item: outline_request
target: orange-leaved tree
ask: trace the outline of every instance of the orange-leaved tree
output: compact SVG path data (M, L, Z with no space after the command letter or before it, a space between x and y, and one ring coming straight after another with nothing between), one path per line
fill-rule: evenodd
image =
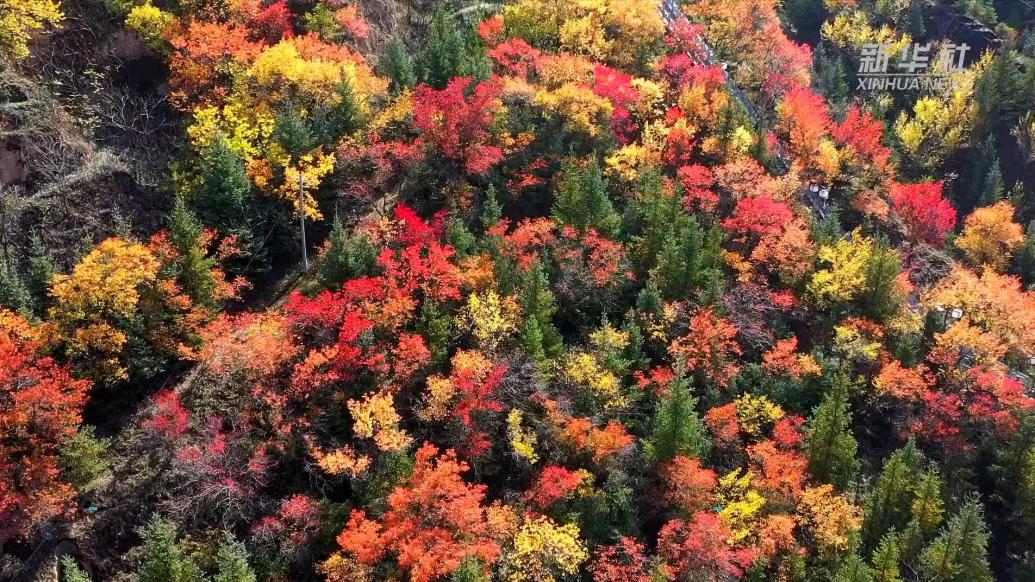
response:
M495 510L484 505L486 486L468 484L461 475L468 470L468 464L457 460L455 451L449 450L442 454L432 444L425 444L417 452L413 474L406 482L396 487L387 498L387 510L379 521L371 520L363 510L354 510L345 530L338 536L338 542L348 556L338 555L325 563L325 570L335 566L342 569L376 565L391 554L413 582L426 582L446 576L457 570L467 556L477 556L490 565L495 562L501 551L500 544L490 524L490 514Z

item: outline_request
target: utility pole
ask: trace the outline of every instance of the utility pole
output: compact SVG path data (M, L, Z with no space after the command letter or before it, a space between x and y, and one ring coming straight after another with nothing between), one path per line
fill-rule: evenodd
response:
M298 180L300 211L300 220L301 242L303 262L305 271L308 271L309 265L306 242L305 223L305 202L304 179L304 174L299 170Z

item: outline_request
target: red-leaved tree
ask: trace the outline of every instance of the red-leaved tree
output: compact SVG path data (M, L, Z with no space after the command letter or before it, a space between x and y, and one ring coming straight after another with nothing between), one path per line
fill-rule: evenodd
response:
M891 199L893 207L902 221L907 241L914 243L925 243L940 247L944 242L946 235L953 230L957 221L957 212L943 194L943 183L939 181L913 184L892 183L891 188Z
M731 533L716 513L711 511L698 511L687 520L679 519L671 520L661 529L658 539L658 552L678 580L716 582L740 578L756 559L757 551L751 548L733 548L729 542Z
M73 379L67 368L40 354L40 349L27 322L15 315L0 309L0 548L12 537L28 534L34 526L69 510L74 497L73 489L61 480L58 459L61 444L76 434L81 420L80 414L91 386L89 381Z
M459 77L454 79L441 91L422 85L417 88L414 100L414 123L421 133L420 142L440 154L464 172L477 175L485 174L504 158L501 147L491 144L492 138L491 128L496 110L500 107L499 95L501 90L497 84L491 81L479 83L469 91L472 81L471 77Z

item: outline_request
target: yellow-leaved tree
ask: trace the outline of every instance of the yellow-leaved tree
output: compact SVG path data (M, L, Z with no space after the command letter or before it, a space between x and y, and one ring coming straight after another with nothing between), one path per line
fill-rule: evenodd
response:
M993 53L989 52L966 71L953 76L953 82L936 95L922 97L915 102L912 114L903 111L895 123L894 130L904 152L914 165L922 171L933 173L960 147L966 142L978 118L978 101L974 96L975 84L993 60Z
M580 565L588 559L589 553L580 538L580 530L576 524L558 525L549 518L544 516L534 517L528 516L514 537L512 551L505 556L504 561L505 579L509 582L552 582L570 578L578 573Z
M35 36L41 32L45 27L56 25L63 17L58 3L51 0L0 0L0 58L18 60L26 58L29 54L29 44Z
M98 383L110 385L128 379L131 371L146 376L159 371L164 357L188 354L199 339L196 333L207 314L195 307L174 281L163 276L163 262L151 246L120 238L110 238L101 242L76 265L70 274L54 276L50 291L53 302L45 329L51 342L77 363L83 373Z
M632 65L653 46L660 42L665 32L665 26L655 1L651 0L522 0L504 7L503 17L508 34L514 37L521 37L538 46L549 47L560 45L564 49L615 65L626 67Z
M819 305L826 306L853 300L862 290L866 281L865 267L874 251L874 240L862 235L859 231L854 231L850 238L841 239L831 245L825 245L819 249L818 258L826 267L814 273L806 288L808 293Z
M1001 201L993 205L977 209L966 218L962 234L956 239L955 244L963 252L970 262L976 265L989 265L1001 272L1010 262L1014 254L1024 242L1024 231L1020 224L1013 221L1015 210L1013 205L1006 201Z

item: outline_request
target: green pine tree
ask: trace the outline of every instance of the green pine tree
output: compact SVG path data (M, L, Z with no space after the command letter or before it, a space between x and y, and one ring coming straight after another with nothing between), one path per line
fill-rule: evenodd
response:
M934 472L927 472L919 479L911 506L911 517L901 536L901 552L903 561L910 561L918 554L921 549L937 532L942 523L944 512L944 506L941 495L942 481L938 474Z
M42 315L49 306L50 300L49 295L50 283L57 270L53 256L38 232L33 232L30 238L27 270L25 280L25 284L33 300L37 315Z
M142 541L137 569L138 582L202 582L203 578L200 569L177 539L176 528L173 523L155 516L150 522L139 531Z
M487 188L482 203L482 210L480 218L482 229L487 230L497 225L502 217L502 207L499 202L497 192L494 185L490 184Z
M351 235L340 220L335 220L329 237L329 246L321 258L318 269L318 275L321 286L328 289L339 289L348 279L371 275L374 271L376 264L376 251L365 236L360 234Z
M613 236L617 233L621 222L620 217L616 214L608 195L607 189L599 163L594 157L585 168L579 168L574 160L570 161L565 165L564 176L559 190L556 194L553 209L553 217L558 223L584 230L591 228L602 234Z
M309 153L319 145L318 140L308 120L302 117L298 108L289 101L282 106L276 117L276 121L272 137L292 158L297 160L301 156Z
M211 270L217 264L215 258L208 256L203 244L204 231L202 225L181 196L176 196L169 218L170 243L179 255L171 267L174 277L184 291L197 304L209 307L216 307L215 291L216 283Z
M418 84L412 61L410 57L408 49L401 39L396 38L390 43L387 59L387 73L391 81L391 89L395 94Z
M831 245L840 240L842 230L839 213L837 208L832 208L825 218L820 218L816 216L812 217L811 224L812 236L817 245Z
M474 251L477 244L477 239L460 218L453 214L447 224L447 236L449 242L460 257L464 257L469 256Z
M900 540L898 534L893 530L884 536L874 552L872 558L872 564L873 582L902 582L900 571Z
M656 282L663 297L672 300L681 300L686 298L693 287L700 269L703 240L703 235L695 220L684 229L668 234L657 256L656 266L651 270L651 276Z
M31 315L32 300L29 292L17 271L0 257L0 308L5 308L24 315Z
M909 519L914 490L920 479L920 454L912 439L906 446L894 452L885 460L883 469L866 501L863 534L863 543L865 548L874 549L889 530L893 528L902 531Z
M690 271L693 267L686 260L688 254L693 254L687 250L688 244L700 244L699 230L696 234L691 234L692 240L682 240L677 232L670 232L665 238L657 255L655 267L650 271L650 281L654 282L663 298L674 300L680 300L685 298L691 286L690 277Z
M654 268L650 272L651 278L656 281L659 290L664 298L672 300L686 299L693 290L717 282L721 285L721 229L716 225L706 231L700 227L695 219L691 217L687 220L679 220L677 225L666 237L657 255Z
M814 68L816 72L813 84L820 93L826 96L829 102L840 107L848 103L851 97L851 91L846 70L841 57L836 51L830 51L822 43L814 53Z
M678 454L700 459L706 458L711 446L706 427L696 411L697 399L691 394L690 383L681 371L675 380L671 382L665 395L660 401L655 416L653 430L647 446L648 456L658 463L667 462Z
M246 172L244 160L232 150L224 139L219 138L200 156L200 181L198 189L194 192L190 202L203 224L217 229L224 234L234 230L234 226L238 225L246 202L251 192L251 182Z
M974 132L978 135L993 135L997 129L1008 129L1014 127L1023 112L1029 109L1031 97L1029 79L1025 78L1025 68L1015 66L1014 60L1017 56L1015 52L1005 50L996 53L992 60L975 82L974 93L974 100L979 112L979 120ZM970 6L978 5L971 1Z
M645 173L638 186L640 194L627 206L624 223L624 230L629 239L635 266L640 273L646 273L655 266L657 257L666 239L681 222L688 219L679 196L669 195L663 186L660 174L655 171Z
M248 564L248 553L243 543L228 536L218 549L216 557L217 573L212 582L256 582L257 576Z
M448 359L450 351L450 340L452 333L452 318L445 312L432 300L426 300L422 305L417 324L418 330L428 343L428 348L431 353L433 362L442 366Z
M541 263L537 261L525 277L521 298L521 305L525 317L521 331L521 343L533 358L542 365L548 359L559 355L563 348L561 336L551 321L556 310L556 301L550 287L546 273Z
M59 464L62 470L64 478L80 492L90 491L97 486L97 480L109 471L110 463L110 440L102 438L97 438L94 427L90 425L84 424L75 436L61 444Z
M437 89L442 89L455 77L472 76L477 81L488 77L489 63L483 46L474 39L474 35L470 29L459 22L446 6L439 6L433 14L429 28L425 49L419 59L419 68L421 80L426 84Z
M857 553L853 552L847 555L843 560L840 567L833 578L833 582L874 582L873 574L871 569Z
M648 280L646 286L641 290L637 296L636 305L636 311L642 314L648 314L661 315L664 303L660 290L654 280Z
M975 500L969 500L957 515L953 517L943 531L923 552L920 559L920 570L930 582L993 582L994 578L989 567L987 548L990 534L984 521L982 508Z
M840 371L835 373L830 389L816 409L807 427L805 445L811 474L820 481L830 483L839 489L844 490L854 476L858 462L856 457L857 443L851 432L851 415L848 399L849 379L845 373Z
M922 0L909 0L909 5L903 17L902 29L907 31L915 38L922 38L926 36L926 28L924 22L924 18L922 4Z
M750 121L747 117L744 107L738 99L729 99L724 106L720 109L715 131L723 156L729 155L729 149L738 128L745 126L750 126Z
M631 370L646 369L650 363L648 358L644 350L644 341L643 332L641 328L631 316L625 322L622 327L623 331L628 334L629 341L624 351L623 357L629 364Z
M980 206L989 206L1005 198L1005 185L1000 160L996 157L985 177Z
M351 134L363 126L364 114L358 103L358 98L350 81L345 80L336 89L337 99L328 103L316 105L311 108L310 117L314 141L324 145L334 145L343 137Z
M206 227L216 229L221 236L235 236L240 253L225 266L233 273L251 275L269 268L271 259L265 244L274 230L269 224L278 219L271 204L253 197L250 180L246 171L244 159L232 150L224 139L219 138L199 156L196 183L191 183L188 201L199 221Z
M72 556L65 554L61 559L61 570L64 582L91 582L91 578L78 564Z
M1025 208L1025 203L1027 199L1023 182L1019 180L1015 181L1011 190L1007 193L1006 198L1016 209L1021 209Z
M885 240L880 239L875 246L874 251L865 264L865 282L859 300L863 313L876 321L885 321L900 312L904 297L900 290L898 279L902 272L902 266L901 257L898 251L888 245Z

